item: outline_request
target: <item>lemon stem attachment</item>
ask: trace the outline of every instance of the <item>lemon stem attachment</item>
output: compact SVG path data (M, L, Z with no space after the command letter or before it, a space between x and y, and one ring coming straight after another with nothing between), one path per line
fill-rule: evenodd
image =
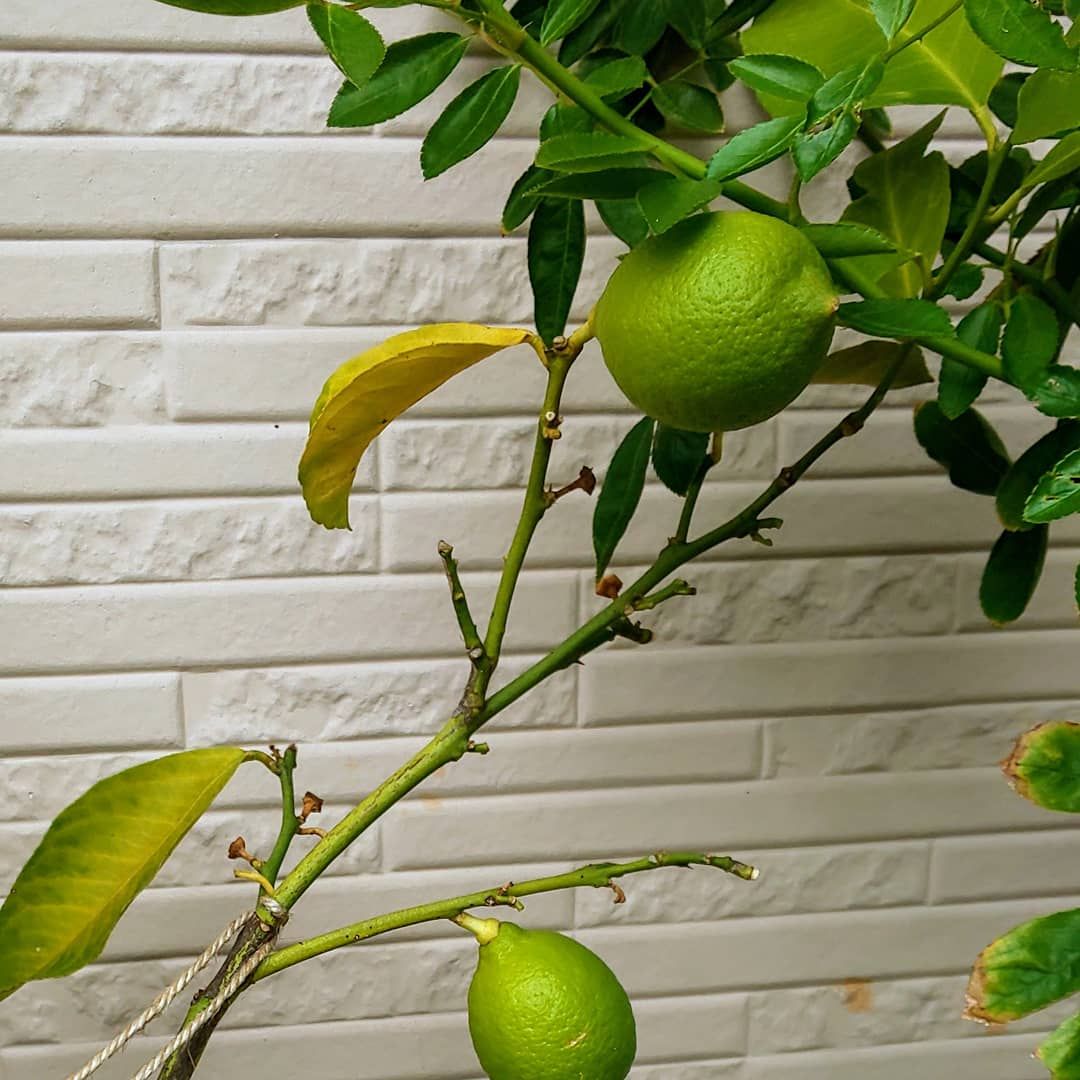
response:
M495 939L499 934L501 927L500 921L495 919L481 919L462 911L451 920L459 926L473 934L480 946L486 945Z

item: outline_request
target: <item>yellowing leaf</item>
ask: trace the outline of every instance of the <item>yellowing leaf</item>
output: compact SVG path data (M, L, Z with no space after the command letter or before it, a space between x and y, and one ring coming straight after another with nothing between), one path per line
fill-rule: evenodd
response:
M300 463L299 478L311 518L328 528L348 528L348 498L359 462L372 441L394 418L463 370L501 350L534 340L534 334L524 329L502 329L462 323L436 324L399 334L343 364L331 375L314 406L308 440Z

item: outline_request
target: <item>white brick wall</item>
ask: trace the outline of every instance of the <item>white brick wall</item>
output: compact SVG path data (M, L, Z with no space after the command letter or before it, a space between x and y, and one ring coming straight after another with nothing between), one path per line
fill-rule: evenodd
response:
M351 534L327 534L307 522L293 477L307 409L332 366L404 325L449 318L518 323L531 317L522 238L499 239L497 207L532 151L527 140L545 94L531 82L500 141L434 184L419 180L418 139L438 107L486 62L472 57L430 104L368 136L320 131L337 79L297 12L253 21L204 18L143 0L7 0L0 20L0 578L7 587L0 605L0 889L10 881L57 810L94 779L167 748L299 739L303 785L323 794L331 821L434 730L459 691L462 663L433 546L441 536L455 543L478 607L489 595L518 506L539 379L527 357L510 353L463 375L392 428L359 477ZM523 918L530 924L574 929L614 965L637 1000L642 1049L634 1080L1033 1080L1043 1074L1027 1054L1061 1010L991 1040L959 1020L965 971L979 948L1003 929L1080 897L1077 831L1013 797L993 767L1023 725L1078 712L1076 617L1068 596L1080 527L1064 524L1031 617L1009 633L990 632L976 610L977 574L996 527L989 502L953 491L914 445L906 392L784 501L777 548L729 547L689 573L702 595L664 608L649 651L613 648L519 703L492 726L492 753L441 773L364 837L299 909L288 933L302 936L382 910L598 858L694 844L754 859L764 874L753 887L705 872L661 872L628 883L629 903L614 909L606 892L536 898ZM462 1014L472 951L457 933L435 925L316 962L263 985L231 1013L205 1064L207 1077L308 1076L316 1080L472 1080L477 1074ZM50 1080L76 1067L250 899L223 856L234 834L265 848L277 826L272 784L246 773L226 793L123 921L100 963L70 979L31 986L0 1006L0 1078ZM544 524L517 603L504 678L596 609L589 582L588 501L573 497ZM732 439L700 519L736 508L858 395L818 388L778 421ZM592 349L573 378L553 474L569 480L585 461L601 468L632 419ZM647 561L671 528L673 498L651 486L619 566ZM618 250L595 220L578 314L593 302ZM1015 447L1042 429L1029 410L992 391L989 412ZM946 124L952 158L971 152L971 130L956 116ZM405 9L379 13L400 33L432 24ZM833 175L810 193L824 215L843 186ZM102 1074L122 1078L161 1039L163 1026L120 1066Z

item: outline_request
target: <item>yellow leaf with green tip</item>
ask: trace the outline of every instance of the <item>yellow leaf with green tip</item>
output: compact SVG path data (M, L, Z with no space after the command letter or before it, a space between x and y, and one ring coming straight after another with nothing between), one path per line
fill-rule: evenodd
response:
M399 334L343 364L330 376L313 409L309 437L298 469L301 486L312 519L327 528L349 528L348 499L361 457L378 434L396 417L458 373L503 349L533 341L535 336L528 330L496 328L462 323L436 324Z

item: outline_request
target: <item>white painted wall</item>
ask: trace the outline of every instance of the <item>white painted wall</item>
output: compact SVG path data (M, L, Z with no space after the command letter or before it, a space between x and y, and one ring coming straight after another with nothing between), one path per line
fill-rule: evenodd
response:
M302 743L300 784L325 796L329 822L434 729L458 692L463 668L434 549L441 536L456 544L477 604L490 590L519 500L539 379L529 356L513 352L461 377L388 431L356 489L353 534L326 534L307 523L293 477L308 408L330 368L398 327L447 318L518 322L531 317L522 239L498 237L501 197L533 152L528 137L545 94L531 84L502 139L434 184L420 182L417 137L447 94L371 135L322 134L322 116L338 80L297 13L248 22L193 16L143 0L7 0L0 15L0 511L0 888L10 882L54 813L94 779L162 750L232 741ZM649 650L613 649L560 677L493 725L491 756L465 760L371 830L297 911L289 935L307 935L370 913L585 860L697 845L754 859L764 875L753 887L707 872L657 874L630 882L625 907L599 892L536 899L524 921L575 930L613 964L638 1002L641 1080L1017 1080L1044 1075L1027 1056L1050 1017L990 1040L959 1020L965 971L981 945L1020 920L1077 901L1077 833L1011 795L993 765L1025 723L1075 711L1077 643L1069 583L1078 552L1058 548L1033 611L1017 631L990 632L976 610L977 574L996 529L989 501L953 491L913 444L908 395L900 395L855 445L842 448L781 505L787 522L775 551L732 545L690 575L702 595L665 608ZM462 1014L473 951L461 935L435 927L314 963L261 987L232 1012L205 1066L207 1077L306 1076L316 1080L466 1080L477 1075ZM251 899L223 856L235 834L264 851L277 825L272 780L256 772L235 784L124 920L101 963L73 978L28 988L0 1006L0 1074L7 1080L49 1080L73 1069ZM516 607L507 669L514 672L591 610L587 500L565 500L544 525ZM777 422L734 439L701 520L735 507L826 428L857 395L833 390L811 394ZM584 461L602 467L632 419L593 353L572 383L553 477L569 480ZM671 528L675 501L654 487L622 561L646 561ZM594 301L619 246L596 236L577 310ZM1015 446L1035 432L1030 410L1000 399L987 408ZM103 1076L127 1077L156 1042L148 1041ZM824 217L843 178L835 177L812 196ZM384 25L416 30L409 9L385 13ZM957 117L949 155L970 153ZM466 62L455 87L484 64Z

